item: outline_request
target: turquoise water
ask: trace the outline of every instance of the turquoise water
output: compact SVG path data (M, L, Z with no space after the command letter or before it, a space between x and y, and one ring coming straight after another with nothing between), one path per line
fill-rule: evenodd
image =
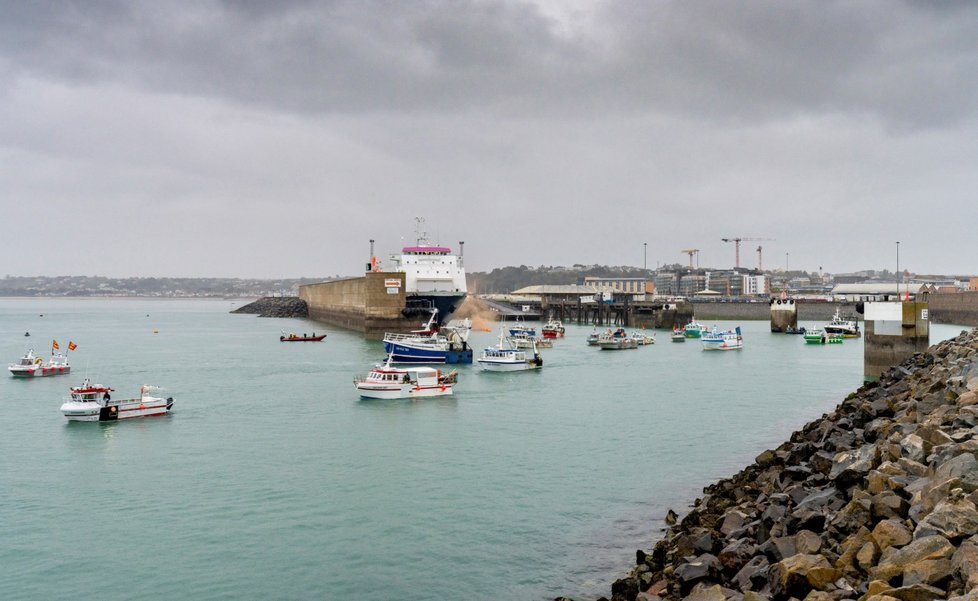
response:
M632 567L635 549L652 546L668 507L682 512L711 480L729 475L807 422L822 415L861 384L862 341L807 347L799 336L771 335L766 322L743 322L744 351L703 353L698 342L673 343L660 331L657 345L626 351L600 351L584 344L589 327L569 326L567 338L544 350L546 365L539 373L491 374L463 365L455 397L414 401L359 401L351 379L382 358L382 344L309 322L229 314L235 301L200 301L30 299L0 301L0 360L15 362L31 345L44 356L52 339L77 342L71 375L31 380L0 377L0 462L0 599L550 599L562 593L583 600L610 594L610 583ZM67 423L58 410L67 389L87 375L128 397L143 384L163 385L176 402L170 416L107 424ZM329 332L324 343L278 343L282 331ZM932 326L932 343L957 334L961 327ZM492 333L473 333L477 346L492 342Z

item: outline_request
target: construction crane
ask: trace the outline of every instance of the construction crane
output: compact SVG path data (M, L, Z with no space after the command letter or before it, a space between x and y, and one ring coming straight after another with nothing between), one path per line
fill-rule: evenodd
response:
M720 238L724 242L735 242L735 269L740 267L739 255L740 243L742 241L773 241L776 239L768 238L742 237L735 237L731 238Z
M697 255L697 260L698 258L699 249L685 249L680 251L682 253L688 254L689 258L689 267L692 271L693 267L693 259L694 255ZM698 259L697 264L698 266Z

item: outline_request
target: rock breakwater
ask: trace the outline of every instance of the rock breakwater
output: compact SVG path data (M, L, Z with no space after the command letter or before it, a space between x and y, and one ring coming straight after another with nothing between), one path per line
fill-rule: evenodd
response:
M682 519L671 511L666 517L667 533L649 552L638 550L636 568L612 585L612 601L749 601L797 599L807 601L931 601L937 599L978 600L978 332L971 331L929 348L851 394L831 413L806 425L778 448L760 453L755 462L731 478L713 483Z
M297 297L263 297L253 302L231 311L232 313L256 314L261 317L307 318L309 315L308 306L305 301Z

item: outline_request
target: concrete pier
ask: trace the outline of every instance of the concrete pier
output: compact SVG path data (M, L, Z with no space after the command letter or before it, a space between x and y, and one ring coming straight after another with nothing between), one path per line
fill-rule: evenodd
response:
M418 328L422 319L402 315L406 305L404 273L369 272L363 277L339 280L300 286L298 296L308 304L310 318L332 325L360 332L369 340L382 340L385 332L400 332Z
M782 299L771 299L769 303L770 307L770 326L771 332L781 333L790 330L797 330L798 322L798 316L797 305L793 299Z
M864 381L877 381L882 373L899 364L914 354L926 350L929 345L929 311L927 302L919 301L906 301L902 302L875 302L865 304Z

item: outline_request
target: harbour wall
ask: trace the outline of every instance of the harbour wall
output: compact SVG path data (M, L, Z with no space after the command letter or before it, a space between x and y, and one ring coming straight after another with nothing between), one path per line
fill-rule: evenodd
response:
M931 293L925 296L929 306L931 320L937 323L946 323L971 326L978 326L978 291L968 291L956 293Z
M696 319L701 322L711 320L770 320L771 310L767 302L750 303L708 302L694 302L693 305ZM855 303L807 303L802 301L797 303L797 322L813 321L826 322L831 320L837 308L841 309L841 314L851 314L861 319L856 310Z
M363 277L352 278L299 286L299 297L308 304L309 318L331 325L359 332L370 340L382 340L385 332L396 332L418 328L418 317L405 317L402 312L406 305L404 273L368 273ZM398 280L398 286L389 286L392 280Z

